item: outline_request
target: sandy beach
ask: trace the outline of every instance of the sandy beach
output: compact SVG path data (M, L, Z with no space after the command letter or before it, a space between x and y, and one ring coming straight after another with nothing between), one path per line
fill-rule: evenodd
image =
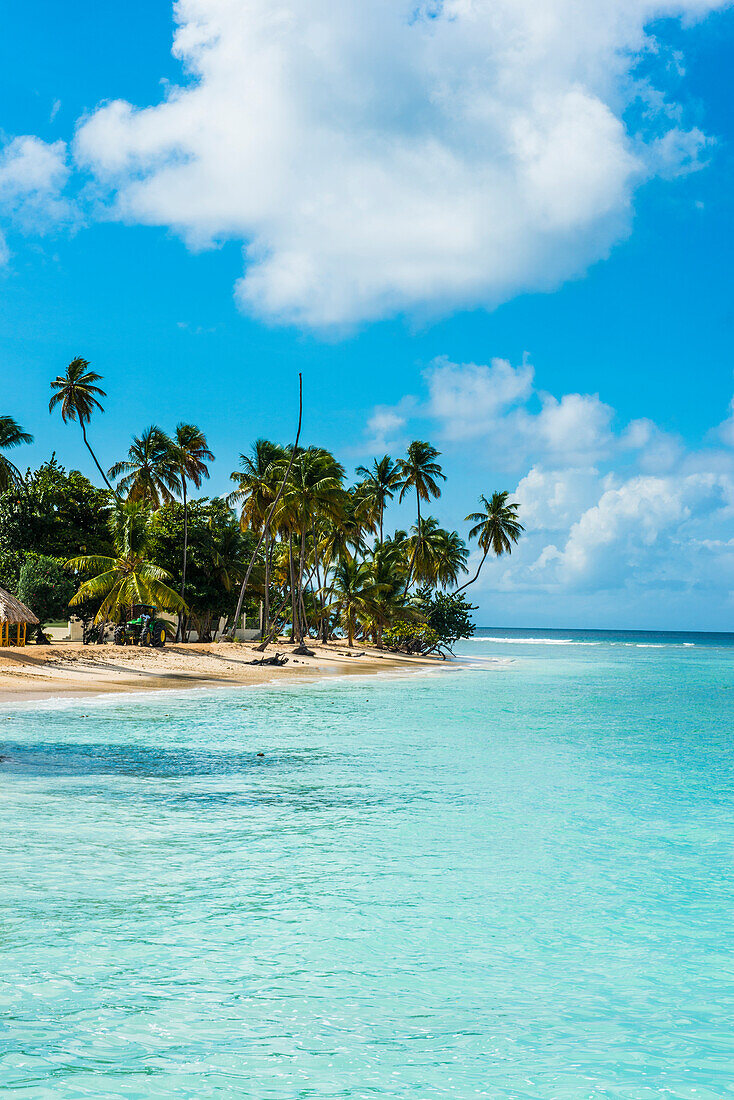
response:
M373 674L383 672L399 673L445 666L441 659L410 657L362 647L349 648L337 643L309 646L315 656L293 656L291 645L270 646L265 654L268 658L278 652L288 655L288 663L280 667L250 663L263 657L256 650L256 643L228 643L169 645L163 649L86 645L80 643L62 642L47 646L0 650L0 703L44 698L136 691L148 691L224 686L254 686L260 684L315 679L330 675Z

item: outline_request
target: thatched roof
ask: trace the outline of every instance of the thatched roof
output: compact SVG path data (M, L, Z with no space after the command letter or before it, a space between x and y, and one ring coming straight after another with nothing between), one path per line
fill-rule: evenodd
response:
M37 624L40 622L30 609L4 589L0 588L0 622Z

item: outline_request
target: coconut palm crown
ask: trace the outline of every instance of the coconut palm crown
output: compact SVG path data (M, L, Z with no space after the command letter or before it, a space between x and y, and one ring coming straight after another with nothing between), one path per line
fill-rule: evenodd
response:
M69 364L64 374L59 375L51 383L51 388L56 391L49 402L49 413L60 404L62 419L65 423L69 421L78 421L81 428L84 442L108 489L112 490L110 483L95 454L87 438L86 426L95 410L105 411L97 398L106 396L105 392L96 384L102 380L102 376L89 369L89 362L81 357L76 357Z
M172 612L184 612L188 610L184 600L165 583L171 577L167 571L155 565L150 559L152 541L149 514L144 502L126 501L117 505L109 523L116 556L91 555L79 556L66 562L66 568L79 573L92 573L92 577L81 584L79 590L69 603L72 607L92 599L104 597L94 622L118 621L131 605L137 603L149 604Z
M508 503L509 491L493 492L489 501L483 494L480 498L481 510L468 515L465 520L474 524L469 533L469 540L476 538L480 547L484 552L475 576L458 589L457 593L462 591L477 580L484 562L491 550L498 557L506 553L510 554L524 529L517 516L518 503Z
M33 442L33 436L25 432L18 423L11 416L0 416L0 451L9 450L24 444L29 444ZM0 454L0 492L22 482L22 476L16 466L4 455Z
M149 426L140 437L134 437L128 452L128 458L113 465L108 472L112 478L119 479L117 491L126 493L129 500L142 502L155 509L173 501L175 493L180 490L179 465L172 441L158 426Z

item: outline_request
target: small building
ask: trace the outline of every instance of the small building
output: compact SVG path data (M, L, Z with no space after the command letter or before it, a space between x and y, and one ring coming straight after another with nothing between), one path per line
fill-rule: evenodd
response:
M0 587L0 647L17 646L24 646L26 642L27 625L38 625L39 621L32 611L16 598Z

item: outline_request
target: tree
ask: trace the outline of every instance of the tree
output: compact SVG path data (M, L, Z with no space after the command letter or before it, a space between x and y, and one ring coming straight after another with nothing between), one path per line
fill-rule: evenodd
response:
M29 444L33 442L33 436L25 432L17 422L10 416L0 416L0 451L13 449L23 444ZM22 474L6 456L0 453L0 491L19 485L22 481Z
M67 619L69 615L68 604L75 592L75 585L64 569L63 562L53 556L27 556L21 568L17 590L18 598L34 612L42 625L56 620Z
M371 469L360 465L355 472L365 479L362 483L363 497L368 502L372 509L376 513L379 531L379 541L381 546L384 540L383 535L384 512L387 502L393 498L394 493L400 484L400 471L397 464L387 454L380 459L374 459Z
M355 558L347 557L339 562L334 570L333 603L325 610L337 610L348 633L348 643L350 647L354 645L354 636L360 618L369 618L373 612L377 589L369 562L358 563Z
M188 549L186 597L190 617L200 638L205 638L213 623L231 610L233 586L241 581L247 560L254 544L254 537L250 531L243 532L232 511L223 499L201 499L188 501ZM151 518L151 558L171 575L171 587L179 588L182 575L182 561L180 552L184 520L182 503L176 502L163 506ZM253 577L259 594L262 574L259 561Z
M214 454L209 450L204 432L194 425L181 422L177 426L173 442L173 453L181 486L184 516L182 576L180 594L185 600L188 540L187 482L191 482L197 489L201 486L203 479L210 477L206 461L214 461ZM184 641L183 623L179 622L179 633Z
M420 583L428 583L448 587L456 584L461 573L466 571L467 548L457 532L450 532L440 527L435 517L427 517L421 520L420 530L414 526L408 544L411 548L411 557L415 579Z
M426 441L412 441L408 447L406 457L398 461L398 483L400 487L399 501L402 501L408 492L415 489L417 508L417 521L418 537L408 571L405 590L410 584L415 556L421 541L421 500L426 502L440 497L441 493L438 481L446 478L435 459L440 457L440 452Z
M110 554L112 547L108 523L110 499L108 491L95 487L80 471L66 471L53 457L34 471L27 474L22 487L14 487L0 494L0 585L15 593L22 564L27 554L46 555L64 560L79 554Z
M483 494L480 498L481 510L467 516L465 521L475 523L469 533L469 539L477 538L478 544L483 551L483 555L476 573L473 578L458 589L457 593L462 591L478 579L481 569L490 551L498 557L505 553L510 554L524 529L517 517L518 503L507 503L509 491L493 492L489 501Z
M129 501L142 503L154 510L174 499L174 494L180 490L179 466L172 441L158 426L149 426L140 437L134 437L128 452L128 458L113 465L109 471L111 477L118 479L118 493L125 492Z
M149 604L170 612L187 611L187 606L180 596L165 583L171 575L151 560L152 536L150 517L145 505L138 501L127 501L117 504L109 525L116 556L98 555L83 555L66 561L66 568L79 574L92 574L91 578L83 582L70 602L70 606L80 605L91 599L102 597L102 602L94 622L118 621L133 603Z
M264 631L267 636L270 619L270 574L272 567L273 549L270 510L278 491L278 473L281 461L286 453L284 448L260 437L253 444L250 455L240 454L240 469L231 473L230 478L239 485L228 497L229 503L241 503L240 524L243 530L250 529L264 538L265 581L264 590Z
M435 631L440 644L450 649L459 639L473 636L476 628L471 618L471 612L477 609L465 597L457 593L449 593L431 590L430 586L426 586L417 594L428 626Z
M107 394L96 384L103 379L100 375L88 369L90 363L82 357L76 357L68 366L65 374L57 376L51 383L51 388L56 390L49 403L49 413L60 403L63 422L79 420L84 442L108 489L112 492L112 487L89 443L86 432L86 425L95 409L105 411L97 398Z

